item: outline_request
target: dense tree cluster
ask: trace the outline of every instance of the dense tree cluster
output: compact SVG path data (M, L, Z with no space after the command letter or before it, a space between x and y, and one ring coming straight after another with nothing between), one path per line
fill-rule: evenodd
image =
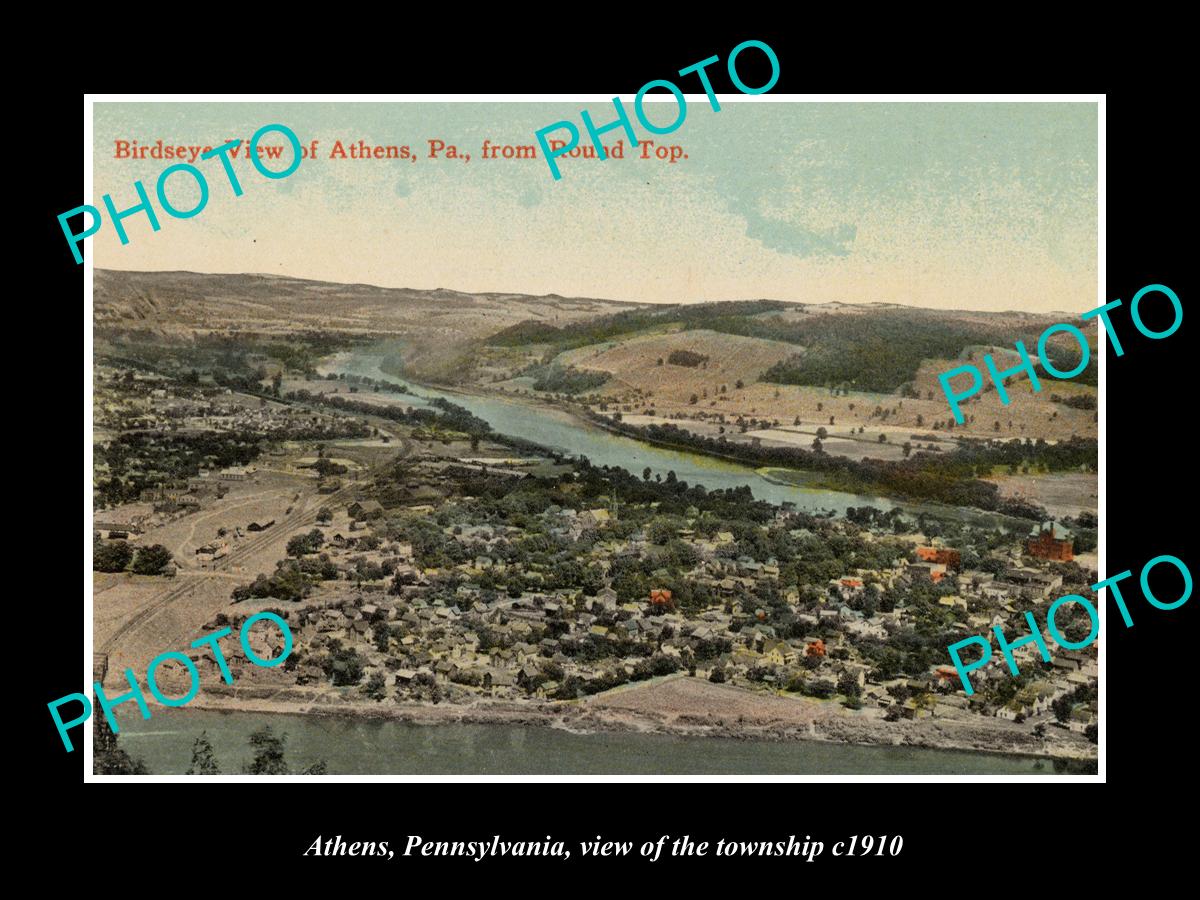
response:
M605 384L609 378L608 373L579 370L573 367L565 367L553 365L535 367L524 373L534 377L532 388L537 391L574 395L594 390Z
M637 309L572 323L562 327L558 327L535 321L525 321L509 327L488 338L487 343L496 346L518 347L533 344L547 344L559 350L574 348L609 340L615 337L678 322L689 328L709 328L721 319L756 315L761 313L782 311L791 305L782 302L761 300L662 306L656 309Z
M918 452L901 461L871 459L855 460L795 447L766 447L732 443L720 437L701 436L671 423L637 426L596 415L605 425L633 437L655 443L735 458L754 466L771 466L821 472L819 486L855 493L875 493L914 500L932 501L958 506L968 506L1036 520L1047 517L1043 509L1029 502L1002 498L996 485L975 477L990 474L994 465L1033 466L1051 471L1082 468L1094 470L1097 458L1097 440L1078 438L1051 444L1041 440L965 441L953 453Z

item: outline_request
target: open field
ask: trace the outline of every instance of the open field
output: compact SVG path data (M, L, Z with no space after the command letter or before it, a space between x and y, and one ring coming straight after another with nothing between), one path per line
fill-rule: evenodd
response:
M1069 516L1076 517L1082 512L1096 512L1098 502L1098 476L1094 473L1077 473L1073 472L1035 475L1004 475L985 479L998 485L1002 496L1024 498L1044 506L1051 515L1057 518Z
M581 348L560 354L556 359L557 364L587 370L611 373L617 385L643 391L660 400L686 403L690 394L708 390L715 395L714 387L726 383L731 390L738 380L752 381L776 363L795 352L796 347L784 343L701 330L692 330L672 333L637 336L625 341ZM674 365L667 360L673 351L685 351L709 357L708 361L696 366Z
M812 423L795 426L789 423L772 428L758 428L742 432L737 428L726 424L724 432L715 420L692 420L682 421L659 415L625 414L621 420L635 426L663 425L674 424L696 434L712 437L724 436L729 443L770 447L795 447L808 450L818 437L818 427L823 427L827 436L822 441L822 448L827 454L859 460L866 458L897 460L904 459L903 444L909 442L914 450L934 445L945 451L953 450L958 445L953 439L931 440L933 436L922 430L919 435L910 428L888 425L873 425L861 434L851 433L851 429L823 426ZM879 441L880 435L888 437L886 442Z

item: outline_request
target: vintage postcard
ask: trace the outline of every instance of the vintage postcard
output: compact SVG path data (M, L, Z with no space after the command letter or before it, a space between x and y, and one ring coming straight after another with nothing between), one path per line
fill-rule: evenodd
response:
M1098 581L1098 320L1080 318L1098 305L1098 109L1094 102L807 102L786 97L688 94L683 122L674 96L658 91L638 115L592 139L581 110L599 127L617 118L611 102L468 101L156 102L97 100L92 107L90 220L85 253L93 299L91 629L96 682L87 749L97 775L1027 775L1096 772L1099 668L1088 608L1052 604ZM1006 649L1030 632L1031 611L1045 640Z

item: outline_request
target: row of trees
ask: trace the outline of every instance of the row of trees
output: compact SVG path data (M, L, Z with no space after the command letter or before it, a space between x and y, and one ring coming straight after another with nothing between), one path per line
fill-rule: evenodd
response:
M96 541L93 552L93 570L112 573L124 571L128 568L132 573L142 575L160 575L173 563L172 555L164 546L156 544L137 548L136 552L127 541L123 540Z
M1097 440L1077 438L1055 444L1016 439L1006 442L964 441L958 450L950 453L919 452L901 461L870 459L856 460L825 454L818 443L812 451L794 447L766 447L732 443L724 438L696 434L671 423L637 426L596 415L597 420L627 435L652 442L736 458L754 466L770 466L818 471L824 476L818 486L856 493L876 493L916 500L930 500L956 506L968 506L1031 519L1045 518L1045 511L1032 503L1001 498L997 485L976 478L976 472L989 472L997 464L1032 465L1049 471L1096 467Z

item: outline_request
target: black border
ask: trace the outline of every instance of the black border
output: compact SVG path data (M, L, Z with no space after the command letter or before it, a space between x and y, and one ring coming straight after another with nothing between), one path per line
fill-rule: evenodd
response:
M47 605L47 624L28 636L23 671L37 674L33 689L22 691L20 740L33 738L26 754L48 796L34 817L36 831L56 830L54 845L94 843L106 833L128 853L136 835L153 838L152 821L169 821L178 847L219 849L223 871L344 880L379 865L386 876L406 875L414 865L427 874L452 877L454 889L491 884L497 870L532 875L531 887L571 891L581 883L553 878L555 865L576 871L590 864L575 854L570 863L514 860L468 861L399 856L394 860L299 857L317 836L402 843L408 833L452 841L497 833L506 839L589 839L595 836L638 842L666 833L696 838L785 839L790 834L831 841L856 833L904 834L906 847L898 859L837 866L840 874L890 876L902 865L942 888L998 876L1012 889L1038 874L1061 876L1094 865L1095 834L1130 824L1128 819L1107 823L1098 795L1045 795L1042 785L986 784L833 786L822 784L438 784L306 786L222 786L221 798L189 796L184 806L171 788L104 795L80 793L82 753L65 754L46 713L45 701L77 690L81 615L54 614L58 591L38 591L34 602ZM717 34L660 41L625 27L622 38L598 36L586 47L575 37L551 52L532 35L521 49L510 38L484 49L406 44L401 58L329 62L308 85L266 84L231 76L218 86L226 90L355 90L598 93L628 97L641 85L753 37L769 42L781 60L781 79L773 92L889 89L919 70L938 76L902 89L945 88L952 74L922 58L901 70L905 54L895 53L896 79L876 72L849 85L844 74L856 59L814 62L812 45L822 33L752 27L731 39ZM1191 405L1189 321L1165 341L1147 341L1116 315L1126 356L1107 358L1107 571L1134 570L1154 555L1171 552L1197 571L1185 514L1195 493L1186 415ZM1109 95L1107 207L1108 275L1104 297L1126 301L1146 283L1169 284L1188 305L1190 294L1184 244L1192 234L1183 221L1187 143L1162 131L1179 117L1180 98L1158 90ZM1167 614L1141 602L1134 580L1127 583L1135 628L1123 629L1111 605L1105 642L1107 780L1130 789L1149 780L1188 777L1163 751L1176 751L1190 712L1187 639L1196 604ZM55 216L79 202L82 95L63 90L40 109L41 146L31 184L35 247L43 262L36 281L39 311L80 302L83 273L66 250ZM793 859L643 861L635 856L596 864L598 871L638 869L638 881L602 883L640 887L654 870L676 878L712 871L775 875L800 864ZM949 83L950 90L1009 91L1012 85ZM144 87L157 90L213 90L209 81ZM829 857L799 871L828 873ZM808 881L778 883L782 890L812 889ZM769 881L746 883L750 890L774 887ZM1163 577L1162 595L1175 596ZM1144 318L1156 322L1148 300Z

